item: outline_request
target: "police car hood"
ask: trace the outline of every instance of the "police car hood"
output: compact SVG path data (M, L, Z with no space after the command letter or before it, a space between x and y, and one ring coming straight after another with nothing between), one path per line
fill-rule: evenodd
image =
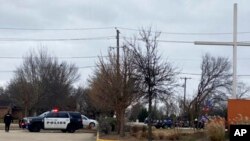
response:
M29 120L35 120L33 119L38 120L42 120L44 118L39 116L35 116L33 117L27 117L26 116L27 120L31 121Z
M41 118L38 116L34 116L32 117L26 117L24 118L28 119Z

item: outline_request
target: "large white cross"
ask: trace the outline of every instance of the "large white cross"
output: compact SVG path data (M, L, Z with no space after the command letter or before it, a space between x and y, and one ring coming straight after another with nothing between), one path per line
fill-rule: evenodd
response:
M250 46L250 44L249 43L237 42L237 3L234 4L234 8L233 25L233 42L215 42L199 41L195 41L194 44L197 45L218 45L229 46L233 46L233 91L232 98L235 99L236 99L237 85L237 46Z

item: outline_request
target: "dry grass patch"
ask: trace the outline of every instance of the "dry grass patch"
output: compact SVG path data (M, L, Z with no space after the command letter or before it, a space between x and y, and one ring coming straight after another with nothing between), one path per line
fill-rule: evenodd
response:
M225 120L222 118L218 118L220 117L213 119L212 119L209 121L206 127L207 131L206 130L207 134L207 135L211 141L224 141L225 139Z
M152 134L152 138L155 140L176 140L180 139L180 135L181 136L189 135L194 133L194 130L190 129L181 129L177 128L171 129L159 129L153 128ZM148 135L147 126L136 125L131 127L130 134L133 138L134 137L139 140L147 139L148 137Z
M152 136L154 141L196 141L196 140L198 137L195 136L199 136L199 138L205 138L206 137L203 132L194 131L193 129L182 129L178 128L170 129L159 129L153 128ZM121 137L115 133L110 135L106 135L99 137L102 139L109 139L123 141L147 141L148 135L148 133L147 126L139 125L134 125L133 127L132 125L129 131L131 132L127 132L125 137Z
M202 132L183 133L177 134L172 134L175 132L172 130L168 130L164 129L166 130L154 130L153 135L154 141L207 141L206 138L205 134ZM126 134L126 136L121 138L119 135L105 135L100 139L107 139L123 141L145 141L149 140L147 138L148 133L146 132L139 131L136 135L137 136L131 136L130 134Z

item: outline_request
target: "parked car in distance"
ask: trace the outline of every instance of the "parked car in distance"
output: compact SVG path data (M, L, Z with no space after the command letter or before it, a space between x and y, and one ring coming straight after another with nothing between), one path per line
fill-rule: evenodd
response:
M83 127L86 128L92 129L96 127L98 124L98 122L96 120L92 119L90 119L84 115L80 115L82 116Z
M173 127L173 123L171 119L167 119L165 120L158 120L154 126L158 129L161 128L172 128Z
M159 120L155 120L151 119L152 122L151 123L152 127L153 126L157 124L158 121L159 123ZM148 118L149 117L145 118L144 123L145 124L149 124L149 122Z

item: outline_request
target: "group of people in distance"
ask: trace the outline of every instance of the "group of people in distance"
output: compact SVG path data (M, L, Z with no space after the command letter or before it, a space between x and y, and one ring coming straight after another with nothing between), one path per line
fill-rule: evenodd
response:
M205 124L205 122L209 119L205 116L201 116L198 121L197 117L196 119L195 117L194 124L194 128L199 129L204 128Z

